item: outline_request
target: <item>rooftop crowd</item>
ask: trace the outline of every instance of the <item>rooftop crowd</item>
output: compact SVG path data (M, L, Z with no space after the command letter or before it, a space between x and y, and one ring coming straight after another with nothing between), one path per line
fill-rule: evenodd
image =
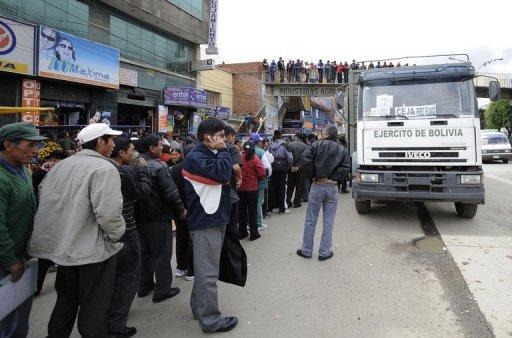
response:
M173 278L183 278L194 283L190 297L191 314L204 332L227 332L239 323L235 316L223 316L218 307L218 280L224 280L220 274L221 250L227 241L258 240L267 226L263 221L273 216L290 214L290 208L299 208L308 201L302 244L296 254L307 259L312 258L314 233L319 212L323 206L324 220L323 233L317 260L323 261L333 257L331 240L337 203L338 184L343 186L342 192L346 193L346 180L349 170L349 159L344 140L333 125L325 127L321 141L314 135L297 133L293 140L284 140L281 132L276 130L271 141L254 132L244 141L237 139L236 130L216 118L208 118L199 124L198 133L183 140L172 134L158 135L139 132L128 136L102 123L89 124L74 137L64 132L57 142L41 137L33 125L20 122L0 127L0 278L6 277L14 284L28 274L25 263L38 259L37 289L34 294L29 289L26 299L4 318L0 318L0 337L26 337L33 298L42 292L47 270L57 267L55 283L56 301L48 323L48 337L70 337L76 321L79 333L85 337L134 336L138 329L127 325L133 298L151 296L155 304L179 296L181 290L173 285ZM171 267L174 235L177 267Z
M277 61L273 60L269 63L265 57L261 65L265 75L267 82L292 83L348 83L348 71L351 70L381 68L386 68L403 67L398 61L395 66L392 61L377 61L375 64L372 60L367 64L364 62L356 62L354 59L350 65L347 61L341 62L328 60L324 63L321 58L317 63L298 59L285 61L281 56ZM403 65L408 67L408 64Z

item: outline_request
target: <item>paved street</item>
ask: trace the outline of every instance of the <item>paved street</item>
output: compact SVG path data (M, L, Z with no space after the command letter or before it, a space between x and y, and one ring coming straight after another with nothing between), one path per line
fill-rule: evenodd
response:
M512 279L512 208L512 164L485 164L486 180L486 204L480 208L476 218L472 220L457 219L453 204L405 204L399 203L376 207L369 216L356 215L351 196L342 195L338 210L333 240L334 259L319 263L316 253L311 260L302 259L294 254L300 243L306 206L293 210L291 215L274 216L267 222L269 227L258 241L243 243L249 258L249 278L245 289L220 283L220 308L226 314L238 315L241 324L226 337L465 337L505 337L512 334L512 292L509 284ZM194 337L204 335L193 320L188 304L192 283L177 278L174 283L182 289L181 294L174 299L158 304L151 303L151 297L135 300L128 323L138 328L140 337ZM55 274L49 274L41 296L35 301L31 317L30 337L44 337L49 316L55 300L53 285ZM414 242L428 234L435 234L438 229L448 251L436 247L436 242L425 247L442 253L428 253L415 247Z

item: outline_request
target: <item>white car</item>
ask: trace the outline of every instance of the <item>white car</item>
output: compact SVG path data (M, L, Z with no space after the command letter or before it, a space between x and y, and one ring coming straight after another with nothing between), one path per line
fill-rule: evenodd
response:
M506 136L503 133L495 131L481 131L481 138L482 160L500 160L507 164L509 160L512 159L512 148L510 143Z

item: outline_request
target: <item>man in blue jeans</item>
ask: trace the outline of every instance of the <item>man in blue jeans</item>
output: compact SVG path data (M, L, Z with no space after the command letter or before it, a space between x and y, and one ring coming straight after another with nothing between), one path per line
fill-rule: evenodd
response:
M323 228L319 252L318 260L323 261L333 257L333 252L331 251L332 241L332 233L338 200L337 185L337 181L345 178L350 169L350 162L348 150L337 142L337 128L332 125L327 125L323 131L323 139L312 144L304 153L301 162L301 166L306 174L311 177L313 182L310 189L308 206L306 215L303 238L303 242L301 248L297 250L297 255L306 258L311 258L312 254L315 231L317 221L321 207L323 207Z

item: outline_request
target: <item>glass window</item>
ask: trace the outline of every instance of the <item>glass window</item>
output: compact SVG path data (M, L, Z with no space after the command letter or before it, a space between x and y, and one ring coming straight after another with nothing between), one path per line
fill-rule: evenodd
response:
M68 11L68 31L73 34L85 37L88 37L89 15L89 6L83 3L81 3L75 0L69 0Z
M68 7L68 0L44 0L44 23L49 26L56 29L66 31L68 27L68 15L67 11Z
M168 1L181 9L186 12L192 15L198 19L201 20L203 19L203 4L202 0L166 0Z
M110 45L116 48L120 49L121 54L126 55L127 53L127 31L126 22L114 16L110 16Z

